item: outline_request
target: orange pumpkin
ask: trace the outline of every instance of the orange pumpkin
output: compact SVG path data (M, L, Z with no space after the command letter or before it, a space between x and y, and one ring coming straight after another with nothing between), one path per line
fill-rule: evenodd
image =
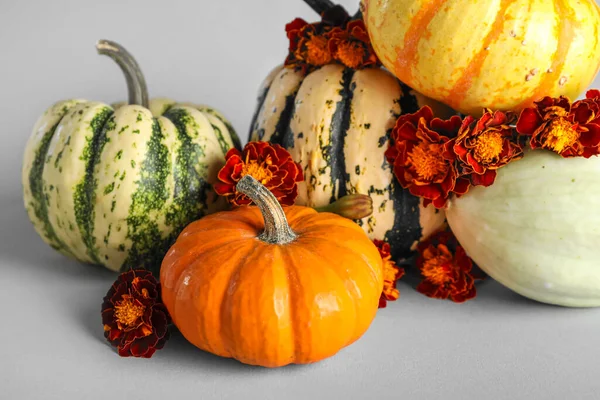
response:
M362 0L365 22L375 51L384 65L402 81L424 95L442 102L465 114L480 114L483 107L505 110L520 110L541 97L565 95L573 99L577 98L592 82L600 67L600 44L597 36L600 26L600 9L594 0L484 0L476 1L454 0Z
M276 367L292 363L312 363L333 355L362 336L370 325L377 311L379 298L383 287L382 261L378 251L361 228L350 220L331 213L318 213L312 208L297 206L287 207L284 211L270 191L247 174L237 185L237 190L249 196L258 207L246 206L210 215L189 225L181 234L164 259L161 267L160 278L163 290L162 298L175 324L186 339L199 348L223 357L231 357L247 364Z

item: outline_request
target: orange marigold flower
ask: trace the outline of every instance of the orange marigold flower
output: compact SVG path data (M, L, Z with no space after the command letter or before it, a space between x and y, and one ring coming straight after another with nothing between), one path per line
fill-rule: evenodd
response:
M518 144L514 130L510 125L514 123L515 118L514 114L497 111L486 110L481 118L476 119L471 116L465 118L454 143L448 143L445 151L453 153L457 155L461 169L461 174L470 176L471 184L476 185L489 186L494 182L496 175L496 170L514 160L521 158L523 154L522 147Z
M241 152L234 148L230 149L226 155L226 164L218 173L218 181L214 186L216 193L227 198L232 205L243 205L250 204L251 200L244 194L237 192L236 187L238 181L245 175L250 175L267 187L275 196L282 205L293 205L298 194L297 182L304 181L302 170L299 164L294 162L289 152L278 144L272 145L266 142L249 142Z
M383 272L384 284L382 293L379 302L379 308L385 308L387 304L387 301L394 301L398 299L400 294L396 286L396 282L404 276L405 270L397 266L395 262L391 258L390 249L390 245L383 241L375 239L373 242L378 249L383 261Z
M345 25L349 17L346 11L340 6L335 6L324 13L320 22L313 23L309 23L299 17L286 25L286 33L289 40L289 46L288 55L285 61L284 65L288 67L297 69L306 72L332 62L333 58L329 48L329 34L334 27Z
M585 99L571 104L569 99L563 96L556 98L546 97L534 103L534 107L526 108L522 110L516 125L518 133L525 136L530 137L529 143L531 148L542 148L551 150L564 157L571 157L582 156L586 158L600 154L600 92L596 90L589 90Z
M434 118L432 108L425 106L413 114L406 114L399 117L392 131L390 144L385 154L387 160L393 166L394 174L403 188L407 188L414 195L424 198L424 205L431 203L438 208L444 207L451 193L461 195L467 192L470 184L468 179L459 176L457 169L456 155L452 152L444 151L445 146L452 146L462 123L461 117L454 116L447 120Z
M449 299L457 303L461 303L476 297L475 280L484 278L477 270L473 270L474 266L472 261L467 255L464 250L457 242L451 231L447 230L436 233L418 245L418 255L416 264L423 279L416 288L419 292L429 297L441 299Z
M168 325L172 322L169 314L161 299L161 286L148 270L131 270L121 274L103 299L102 310L102 320L104 327L104 336L110 344L118 349L118 354L123 357L133 356L137 357L150 358L158 349L162 349L169 337Z
M330 32L329 49L331 54L334 59L347 67L356 69L379 65L379 61L372 46L363 19L355 20L348 23L345 29L339 28L335 28Z

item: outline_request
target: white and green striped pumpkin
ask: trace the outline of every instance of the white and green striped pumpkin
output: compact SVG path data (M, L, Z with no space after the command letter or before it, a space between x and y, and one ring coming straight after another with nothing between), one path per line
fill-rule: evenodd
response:
M108 105L103 103L83 100L70 100L58 102L48 109L37 122L26 146L22 176L25 207L36 230L46 243L62 253L86 263L99 264L117 272L130 267L145 267L155 272L168 248L187 224L206 214L226 207L224 201L214 193L212 186L218 171L225 163L225 153L233 146L239 147L239 140L229 123L217 112L207 107L176 103L167 99L148 100L145 82L136 62L120 45L107 41L100 41L97 46L99 53L108 55L118 63L125 74L129 90L129 104Z
M430 105L438 116L447 116L452 113L448 108L411 90L384 69L374 68L355 70L331 63L306 75L300 72L282 67L275 68L264 81L258 97L258 104L251 127L249 140L269 141L286 147L303 169L305 181L300 184L297 204L318 207L328 204L349 193L368 194L373 200L374 213L358 222L372 239L384 239L390 243L395 259L409 257L418 242L442 226L445 220L444 212L431 206L423 208L421 200L399 186L384 155L389 143L389 134L400 114L415 112L424 105Z

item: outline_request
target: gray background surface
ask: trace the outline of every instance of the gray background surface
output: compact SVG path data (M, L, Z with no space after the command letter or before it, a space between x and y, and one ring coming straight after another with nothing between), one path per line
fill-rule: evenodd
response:
M600 399L600 309L563 309L531 302L490 281L479 286L478 299L462 305L428 299L400 281L401 299L380 311L365 337L334 357L314 365L267 370L216 357L196 349L177 334L151 360L119 358L104 341L99 313L101 300L116 276L112 273L65 259L45 246L32 229L22 205L20 173L23 148L33 124L46 107L59 99L80 97L108 102L125 99L126 91L120 71L108 58L95 55L94 44L100 37L119 41L136 56L145 74L151 94L210 104L224 112L245 140L258 86L269 70L283 60L287 44L283 25L297 16L314 21L315 15L299 0L90 1L0 1L0 399L227 399L231 398L294 399ZM341 1L353 12L359 0Z

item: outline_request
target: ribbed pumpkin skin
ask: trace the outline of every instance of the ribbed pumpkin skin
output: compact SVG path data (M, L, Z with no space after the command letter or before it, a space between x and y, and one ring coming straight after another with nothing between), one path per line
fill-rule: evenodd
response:
M298 237L295 241L285 245L267 244L256 238L265 227L258 207L246 207L210 215L189 225L166 255L161 268L162 298L176 325L186 339L199 348L223 357L231 357L247 364L276 367L293 363L302 364L315 362L333 355L362 336L371 323L377 311L379 298L383 285L381 258L377 250L360 228L351 221L330 213L318 213L307 207L294 206L284 208L289 224Z
M86 263L99 264L115 271L141 266L158 269L163 256L186 224L210 212L222 209L227 205L213 192L211 185L224 162L224 153L237 142L237 138L227 122L216 111L200 106L192 107L166 99L153 99L149 109L134 105L118 105L114 108L106 104L82 100L70 100L57 103L48 109L37 122L25 150L22 177L25 207L36 230L46 243L62 253Z
M500 283L522 295L541 302L572 307L600 307L600 158L563 158L549 151L537 150L526 152L524 158L498 170L494 184L489 187L473 187L464 197L452 199L446 211L449 225L459 241L469 255L483 270Z
M346 69L339 65L327 65L305 76L294 70L278 67L266 78L259 94L258 104L250 134L250 141L258 140L281 144L289 150L294 160L300 163L303 169L305 181L299 184L299 196L295 204L320 207L326 205L347 194L354 193L367 194L373 198L374 214L358 222L372 239L388 239L395 258L407 257L415 243L435 230L444 222L444 213L431 207L423 208L419 199L398 184L384 155L389 143L389 134L400 114L416 112L422 105L430 105L440 117L451 115L450 109L415 92L403 85L388 72L377 68L358 70Z
M373 46L383 65L411 87L427 96L440 101L465 114L479 115L484 107L505 110L519 110L541 97L565 95L575 100L592 82L600 65L600 45L598 41L600 22L600 12L595 0L362 0L365 21Z

